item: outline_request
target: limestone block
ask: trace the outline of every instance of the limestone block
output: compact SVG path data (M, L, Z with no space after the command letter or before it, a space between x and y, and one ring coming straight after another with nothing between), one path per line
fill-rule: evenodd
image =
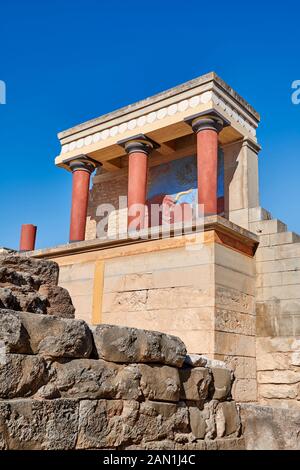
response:
M257 301L267 301L276 298L281 300L298 299L299 297L299 285L296 284L294 285L276 286L257 288Z
M237 225L238 225L246 229L249 229L249 210L247 209L239 209L235 210L230 210L229 215L229 220Z
M273 219L269 220L263 220L249 223L249 230L255 233L256 234L271 234L276 233L283 232L287 231L287 227L284 223L277 219Z
M93 279L94 276L95 264L94 262L81 262L76 263L72 264L60 264L59 275L59 285L65 287L64 283L72 283L78 281L82 282L83 281L87 281Z
M291 313L295 315L295 316L300 314L300 299L292 299L288 300L281 300L280 303L280 308L282 313Z
M256 263L256 267L257 273L279 272L284 271L295 271L300 269L300 257L295 257L293 258L287 259L283 259L272 261L258 262Z
M232 389L232 396L235 401L240 402L255 402L257 399L257 383L256 379L251 379L248 378L244 379L236 379L233 384Z
M300 396L300 387L299 383L295 384L274 384L271 383L267 384L258 384L258 396L267 399L284 399L282 400L291 399L295 399L297 400Z
M259 238L259 247L269 246L271 245L270 241L270 237L274 235L267 234L265 235L260 235ZM277 235L276 233L275 236Z
M102 360L88 359L76 359L72 360L65 360L58 362L54 362L48 366L50 379L48 383L37 392L40 398L62 398L93 399L100 398L138 400L142 395L139 384L140 377L141 375L136 365L133 364L126 366L106 362Z
M300 366L300 351L299 351L292 353L290 356L290 364L293 366Z
M277 370L273 371L262 371L258 372L258 382L261 383L284 384L287 384L300 383L300 371L286 370Z
M200 288L198 287L204 288L209 287L213 283L214 279L214 273L212 264L205 264L197 266L183 266L179 269L177 268L173 269L155 270L152 275L153 279L153 288L157 289L160 288L189 287Z
M206 265L212 263L214 250L212 246L208 245L202 245L200 250L189 250L184 247L178 248L164 249L159 247L160 240L151 242L152 243L158 243L158 250L144 254L138 254L122 258L122 264L119 259L111 259L106 262L105 272L105 276L112 276L139 273L152 272L156 271L158 266L162 269L181 269L182 267Z
M217 265L222 266L230 270L236 271L241 273L247 276L254 277L256 272L255 267L255 260L252 258L242 254L227 247L219 244L214 244L214 251L215 255L214 262Z
M300 272L296 271L291 271L287 272L282 272L281 281L283 285L294 284L300 284Z
M215 301L217 306L224 309L235 311L242 313L255 314L255 300L254 296L251 296L237 290L228 288L222 286L216 285L216 291L215 295L216 295Z
M247 450L300 450L300 438L299 434L300 422L300 411L268 407L264 406L247 404L240 405L241 413L241 418L243 425L243 431Z
M245 274L238 271L236 271L231 268L227 268L223 266L216 264L215 267L215 280L216 284L233 289L238 290L246 294L255 295L255 277L250 275Z
M191 430L196 439L204 439L206 432L206 423L203 414L199 408L195 406L190 406L189 409L189 414Z
M283 232L279 233L271 234L269 240L269 244L272 245L278 245L294 243L299 243L300 239L299 235L293 232Z
M209 331L208 330L204 331L199 329L188 329L184 330L169 330L170 333L177 335L183 340L187 347L190 353L205 355L212 354L214 353L214 342L215 344L214 332L213 330Z
M71 297L68 291L62 287L50 285L42 285L38 292L47 298L47 307L46 312L48 315L52 315L64 318L75 318L75 309L73 305Z
M272 273L258 274L256 280L256 286L259 287L266 287L273 286L282 285L283 281L283 275L282 271L277 273Z
M264 220L270 220L273 218L272 217L271 213L262 207L258 206L259 207L255 207L249 208L249 222L254 222Z
M285 370L290 368L292 363L291 354L287 353L277 353L273 353L257 354L257 371L278 370Z
M215 353L218 354L228 355L235 356L240 356L255 357L255 337L253 336L242 335L233 333L215 331Z
M57 285L59 273L59 269L58 264L53 261L30 258L26 256L22 256L10 254L2 254L0 257L0 263L2 268L7 269L7 273L11 273L14 281L19 285L22 278L27 280L27 282L36 282L39 284L44 284ZM20 275L22 272L23 276Z
M173 439L175 433L179 433L190 432L188 414L188 408L184 405L177 405L169 403L161 403L148 401L140 404L135 401L101 400L84 400L80 402L80 415L77 448L82 449L92 449L128 446L128 443L135 445L142 443L144 449L144 443Z
M256 379L257 372L256 369L256 358L254 357L229 356L226 355L216 355L216 357L221 358L224 362L227 368L234 372L234 377L238 379L241 378L247 378Z
M38 353L45 356L56 357L67 357L82 358L90 356L92 349L92 335L85 321L60 318L51 316L19 312L22 324L26 331L29 337L30 345L31 349L34 354Z
M55 400L49 401L45 400L41 401L28 399L16 399L18 400L0 401L0 436L3 436L2 448L13 450L63 450L74 449L77 437L78 421L78 412L79 404L74 400Z
M263 338L257 338L256 345L257 355L268 353L289 352L298 352L300 349L300 337L265 337Z
M233 400L229 402L225 402L221 403L217 406L216 413L216 423L217 437L222 437L240 433L239 432L241 424L236 404Z
M204 307L200 308L187 308L175 310L173 309L161 309L149 310L142 312L133 312L127 313L123 311L121 315L118 313L114 313L107 315L110 323L117 324L122 322L128 326L134 326L138 327L139 323L142 324L142 328L148 328L151 330L165 331L170 330L170 324L173 330L181 331L189 329L193 324L196 330L197 329L204 331L212 331L214 324L214 316L215 311L214 307Z
M224 309L217 307L215 314L215 326L216 330L226 332L239 334L244 335L255 335L255 329L256 325L255 318L253 315L242 313Z
M158 332L110 325L98 325L93 332L94 340L98 355L102 359L110 361L127 363L130 362L145 362L166 364L180 367L183 364L186 353L186 349L184 343L177 337Z
M278 327L277 319L280 314L280 302L276 299L268 301L260 302L257 301L256 306L256 333L257 337L272 336L277 336L278 332Z
M153 365L139 364L138 369L141 375L140 384L144 397L150 400L176 402L179 400L180 392L180 384L178 370L175 368L167 366L161 366Z
M152 309L165 308L172 309L195 308L214 305L214 289L212 286L200 288L186 287L170 288L158 289L154 289L147 291L146 309Z
M217 367L212 367L211 369L213 380L214 393L213 394L213 399L218 400L224 400L230 396L232 381L233 380L231 371L228 369Z
M276 255L275 248L273 247L259 247L256 252L255 256L256 262L259 262L272 261L276 260Z
M59 282L59 286L65 289L70 293L71 297L73 297L73 295L79 296L92 295L93 293L93 278L89 279L76 280L68 281L61 281Z
M93 296L89 295L83 295L75 296L77 295L72 295L72 300L76 313L76 319L80 319L86 321L91 324L92 316Z
M14 312L10 310L0 309L0 342L4 342L5 352L10 353L19 353L30 354L31 351L27 333L22 324L20 317L19 312Z
M281 259L296 258L300 256L300 243L295 243L291 244L285 244L277 246L273 249L275 249L276 259Z
M146 289L141 291L118 292L114 293L103 293L103 302L102 306L103 312L109 312L113 311L118 312L126 311L130 312L135 311L141 311L146 309L147 297L147 293Z
M42 357L16 354L5 354L0 359L0 398L4 399L8 398L25 397L33 395L47 380L46 367L45 361Z
M243 437L238 437L240 438L219 438L214 441L207 441L207 445L206 449L209 450L217 450L221 451L232 450L245 450L245 441Z
M195 401L204 400L207 398L210 384L212 379L210 372L208 368L200 367L196 367L190 368L186 367L179 370L180 381L181 385L180 398L183 400L188 400Z
M119 276L105 276L104 292L113 292L132 291L150 289L154 287L153 282L153 277L154 273L145 272L147 273L132 273Z

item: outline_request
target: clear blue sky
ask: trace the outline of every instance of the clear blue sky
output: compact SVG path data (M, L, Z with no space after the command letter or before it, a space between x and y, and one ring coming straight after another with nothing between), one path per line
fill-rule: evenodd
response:
M256 108L262 119L258 134L263 149L260 155L260 176L261 204L288 224L290 229L300 232L300 107L291 103L291 83L300 78L300 2L286 1L280 5L270 1L232 2L228 1L130 0L125 1L75 0L16 1L0 0L0 42L1 46L0 79L7 83L7 105L0 105L0 192L1 216L0 245L17 248L21 223L32 223L38 225L38 248L67 242L68 238L71 186L71 176L65 171L54 166L53 159L60 152L56 132L214 70Z

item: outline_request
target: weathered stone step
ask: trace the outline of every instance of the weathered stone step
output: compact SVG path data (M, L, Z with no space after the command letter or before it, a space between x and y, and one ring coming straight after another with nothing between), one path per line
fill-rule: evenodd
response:
M281 245L286 244L299 243L300 241L300 235L294 232L284 232L273 234L270 235L270 245Z
M250 231L258 235L273 234L285 232L287 231L287 225L278 219L272 219L270 220L263 220L255 222L250 223Z
M268 211L265 209L261 207L256 207L254 208L250 208L249 211L249 221L250 223L260 221L267 220L271 220L272 218L272 214Z
M300 241L300 235L294 232L284 232L272 234L269 234L260 236L259 245L260 247L271 246L275 246L288 244L299 243Z

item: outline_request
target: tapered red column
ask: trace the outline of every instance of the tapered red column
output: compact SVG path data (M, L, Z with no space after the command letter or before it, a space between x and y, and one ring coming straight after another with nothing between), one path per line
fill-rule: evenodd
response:
M148 162L148 158L153 146L151 142L147 140L132 140L125 143L125 148L129 156L128 181L128 230L138 230L144 228L145 224L146 196L147 194L147 182Z
M197 137L197 164L198 186L198 203L203 205L204 216L210 215L214 215L218 213L217 196L217 182L218 176L217 172L218 166L218 134L223 127L223 123L221 119L218 119L213 116L198 116L192 122L192 127Z
M95 165L87 159L79 159L71 162L70 166L73 175L72 198L70 233L70 242L83 241L85 238L86 221L88 204L89 193L90 175L95 170Z
M26 251L33 251L35 248L36 235L37 227L31 224L23 224L21 230L20 244L19 251L23 252Z

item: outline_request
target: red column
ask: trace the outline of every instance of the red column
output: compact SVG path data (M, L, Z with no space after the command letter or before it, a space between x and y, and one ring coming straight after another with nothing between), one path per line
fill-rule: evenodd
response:
M217 186L218 150L218 134L223 125L222 121L213 117L207 116L201 116L193 120L192 125L193 129L196 133L197 137L197 163L198 185L198 203L204 205L204 216L213 215L218 214L217 195Z
M148 157L153 147L153 146L148 140L142 140L140 141L129 141L125 144L125 148L129 156L128 181L128 230L138 230L144 228L145 222L145 211L146 207L147 185ZM140 205L137 207L133 207L136 205Z
M70 242L83 241L85 238L85 233L87 212L89 195L90 174L94 171L95 167L89 160L74 160L69 164L73 174L72 199L70 233Z
M37 227L31 224L23 224L21 228L21 232L20 243L19 251L23 252L26 251L31 251L35 249L36 234L37 228Z

